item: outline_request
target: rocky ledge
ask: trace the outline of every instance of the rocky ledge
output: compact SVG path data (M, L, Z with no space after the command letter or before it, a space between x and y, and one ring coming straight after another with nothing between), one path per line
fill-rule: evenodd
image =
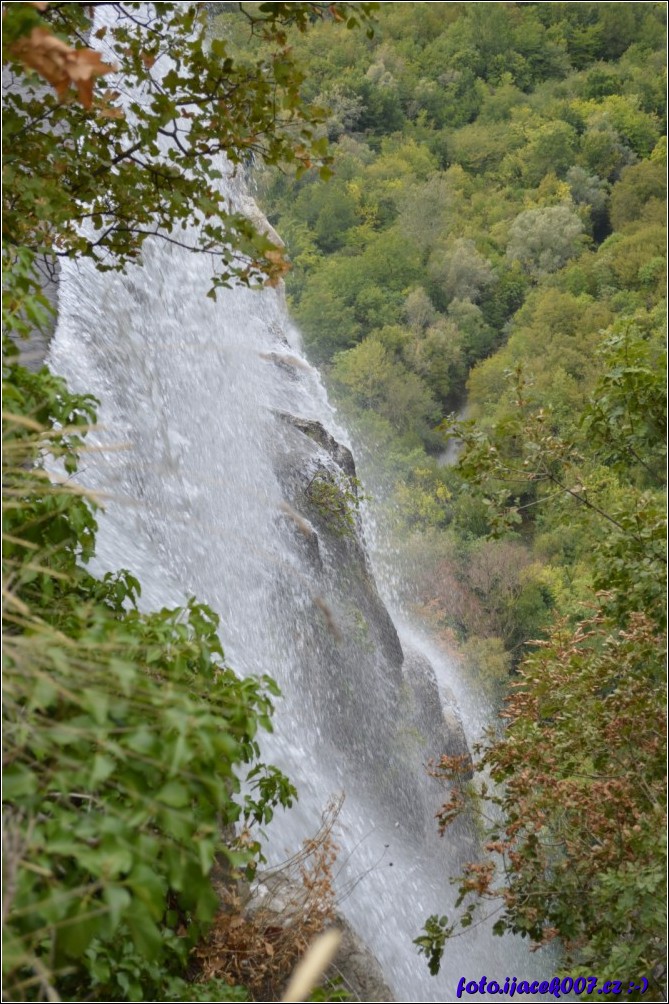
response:
M275 470L285 496L281 518L294 538L295 549L308 559L312 571L305 600L304 649L312 658L296 671L310 674L309 689L321 696L316 713L322 734L355 769L367 797L391 806L400 824L413 839L421 839L434 829L435 798L440 805L443 794L437 782L426 776L425 763L443 754L470 756L454 700L443 703L433 669L425 655L403 644L379 594L369 560L357 507L353 501L349 532L342 532L326 507L316 504L308 488L315 478L327 479L330 486L349 485L348 503L358 490L352 453L317 421L282 412L276 413L279 444ZM365 698L374 689L374 702Z

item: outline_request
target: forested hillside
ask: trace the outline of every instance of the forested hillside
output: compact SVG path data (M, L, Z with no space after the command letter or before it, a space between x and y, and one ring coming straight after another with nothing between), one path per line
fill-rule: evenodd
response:
M609 530L570 502L568 511L535 502L536 486L495 485L520 510L515 531L493 544L481 542L496 528L496 514L480 492L435 461L444 448L443 419L464 405L482 433L516 421L517 380L508 374L521 368L526 400L550 414L550 428L591 450L593 438L580 417L607 369L631 362L662 379L665 214L664 61L662 11L654 4L394 4L383 6L374 39L317 29L299 42L307 98L332 108L326 126L334 151L334 177L326 186L308 172L298 180L277 173L265 180L264 199L293 261L287 284L292 308L313 359L326 368L331 390L359 433L359 446L377 462L374 476L391 482L393 508L406 530L437 531L429 550L445 564L425 584L425 597L440 623L463 637L500 638L508 652L535 634L553 606L568 613L590 590L592 536ZM636 486L656 487L660 460L650 442L610 464L611 442L589 458L588 488L603 502L628 476ZM617 384L620 408L634 388ZM636 428L635 435L655 437L661 430ZM629 426L632 417L609 420Z
M657 985L663 980L660 913L663 756L664 493L665 89L664 8L654 3L382 4L373 39L317 29L296 43L307 99L329 109L324 130L333 145L333 178L324 186L315 173L261 175L260 193L293 263L286 288L313 361L322 366L342 413L355 430L357 451L418 584L417 609L446 643L479 671L478 685L511 693L507 732L483 753L483 762L506 787L501 797L510 824L492 833L490 851L502 857L509 886L499 889L493 864L485 860L464 876L462 888L501 906L499 930L510 928L542 943L560 934L568 959L629 979L642 972ZM455 413L464 408L468 421L455 430L465 443L456 469L439 463ZM436 964L450 924L434 919L421 946ZM456 785L441 822L458 813L462 801ZM457 765L444 761L443 772L454 779Z

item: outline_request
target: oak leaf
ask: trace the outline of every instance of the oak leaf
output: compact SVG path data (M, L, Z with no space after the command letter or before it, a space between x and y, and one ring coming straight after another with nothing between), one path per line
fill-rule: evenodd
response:
M46 27L35 27L30 34L21 38L11 46L12 53L24 64L38 73L52 85L61 99L65 97L71 85L76 87L78 97L85 108L92 107L92 96L94 79L113 71L115 67L104 62L99 52L86 48L73 48L52 34Z

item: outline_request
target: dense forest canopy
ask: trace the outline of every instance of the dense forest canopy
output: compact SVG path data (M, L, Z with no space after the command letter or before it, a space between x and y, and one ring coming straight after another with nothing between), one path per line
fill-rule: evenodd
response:
M518 932L539 946L558 938L565 971L647 981L658 996L665 983L663 935L665 530L665 7L655 3L381 3L372 33L358 30L376 4L159 4L111 4L6 4L4 58L18 83L6 93L3 380L5 388L6 831L9 917L4 966L8 1000L249 999L238 973L214 984L187 981L189 953L217 909L210 878L218 866L252 875L262 855L257 829L296 794L287 778L258 760L257 730L270 727L272 681L240 679L226 665L213 612L198 603L149 615L137 610L139 583L125 572L97 581L83 567L95 545L95 503L71 483L96 405L44 369L32 374L17 361L16 340L50 320L35 263L88 256L107 269L140 259L144 239L156 232L207 254L216 284L278 282L288 262L287 293L307 346L354 433L363 468L412 577L414 610L495 701L508 694L504 728L479 750L478 773L499 783L493 792L462 777L461 764L438 755L433 770L450 785L438 825L497 801L482 857L460 875L460 916L430 918L417 944L435 972L455 930L494 910L497 932ZM238 165L254 165L260 200L287 246L280 250L226 206L216 185L220 151ZM150 101L125 108L107 62L85 45L93 6L117 8L116 41L123 90L142 84ZM47 451L62 464L63 478L54 484L44 469ZM461 444L457 467L441 463L450 436ZM242 820L244 839L221 838L220 826ZM176 68L162 80L151 69L168 52Z
M331 108L322 130L331 141L334 179L324 187L308 171L299 179L269 171L261 180L261 195L293 261L286 288L312 358L324 367L332 394L357 432L357 449L419 588L414 606L471 669L476 685L500 696L510 688L504 735L483 749L480 769L505 786L473 802L485 814L486 797L500 802L507 822L491 829L486 857L462 875L462 923L472 923L476 899L489 900L499 931L514 930L541 944L560 936L567 966L598 967L623 979L642 970L658 993L664 978L662 935L664 742L665 444L666 129L664 7L650 3L383 4L374 38L334 36L320 27L297 43L307 98ZM456 921L433 917L419 943L435 968ZM440 822L444 825L469 801L455 764L445 759L437 770L454 785ZM457 468L439 462L448 434L463 440ZM453 424L463 408L468 421Z

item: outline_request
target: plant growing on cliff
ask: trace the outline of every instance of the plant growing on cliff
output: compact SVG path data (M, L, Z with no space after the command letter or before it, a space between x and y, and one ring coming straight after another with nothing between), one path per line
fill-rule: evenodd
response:
M300 851L279 866L261 874L257 885L249 890L227 889L224 894L224 902L206 939L193 953L193 964L197 967L199 980L224 979L227 984L247 986L255 1000L276 1000L280 998L297 961L317 935L336 921L333 869L338 849L332 834L344 801L342 795L326 806L318 832L304 843ZM332 997L329 993L314 999L335 1000L350 1000L350 995L335 992Z
M311 479L305 490L306 496L328 527L336 536L345 537L353 534L359 517L359 508L367 497L361 493L362 485L356 477L340 473L333 473L319 470Z

